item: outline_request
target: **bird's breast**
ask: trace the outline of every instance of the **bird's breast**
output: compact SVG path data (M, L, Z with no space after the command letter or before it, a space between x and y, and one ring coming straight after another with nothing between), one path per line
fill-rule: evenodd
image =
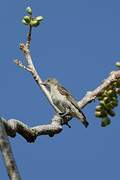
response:
M52 90L51 88L51 96L53 103L57 104L61 103L65 101L65 97L62 95L60 93L57 88L53 88Z

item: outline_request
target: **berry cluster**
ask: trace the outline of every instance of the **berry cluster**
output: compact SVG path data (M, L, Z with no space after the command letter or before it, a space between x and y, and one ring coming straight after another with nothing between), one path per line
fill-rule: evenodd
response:
M118 97L120 94L120 79L118 79L118 81L112 83L97 97L99 101L99 105L97 106L96 107L95 112L95 116L99 118L101 118L102 122L101 120L101 126L104 127L105 127L111 123L110 116L115 116L115 112L113 110L117 105L118 107Z

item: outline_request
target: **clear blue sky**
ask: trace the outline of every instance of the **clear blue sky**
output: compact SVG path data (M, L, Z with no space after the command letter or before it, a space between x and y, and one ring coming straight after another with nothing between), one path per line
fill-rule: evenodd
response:
M30 126L34 126L40 124L48 123L53 115L53 110L39 89L29 73L17 67L13 62L14 58L24 59L19 49L19 43L26 40L26 34L27 30L26 26L22 25L21 20L22 16L25 15L25 8L30 4L33 8L34 15L43 15L45 19L41 26L33 31L31 51L33 59L38 71L45 80L48 76L56 77L65 87L69 89L78 100L83 97L87 91L91 90L98 86L101 81L106 77L110 71L114 70L116 61L120 59L120 1L116 0L63 0L38 0L34 1L30 0L11 0L13 1L5 0L0 2L0 80L1 84L0 89L0 98L1 102L0 115L8 119L13 118L21 120ZM60 134L52 138L46 137L39 137L34 144L28 144L19 134L15 139L10 139L15 158L22 176L23 180L37 180L42 179L46 180L50 179L55 180L67 179L71 180L75 179L90 180L107 180L120 179L120 172L119 168L120 160L120 145L119 141L120 127L120 115L119 108L116 109L117 115L113 120L111 125L106 128L101 128L99 120L94 117L94 109L96 104L93 103L83 109L90 122L90 127L86 129L75 119L71 120L72 129L64 127L64 131ZM0 157L0 180L7 180L6 171Z

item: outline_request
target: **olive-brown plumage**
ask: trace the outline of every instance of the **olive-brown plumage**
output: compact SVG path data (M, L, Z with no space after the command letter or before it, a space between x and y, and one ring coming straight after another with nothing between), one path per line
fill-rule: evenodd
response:
M78 105L76 100L75 99L68 90L65 89L57 80L53 78L50 78L48 79L42 83L42 84L46 86L50 93L53 104L59 109L61 113L59 114L63 116L64 115L69 114L79 119L83 124L86 127L86 129L89 124L87 121L86 117L85 116L81 110L80 109Z

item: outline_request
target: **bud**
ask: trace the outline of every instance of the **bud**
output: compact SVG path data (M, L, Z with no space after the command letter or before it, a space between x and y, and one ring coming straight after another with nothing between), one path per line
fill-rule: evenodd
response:
M26 22L28 25L30 22L30 17L28 16L24 16L24 18L23 18Z
M27 13L31 15L32 15L32 8L31 7L27 7L26 10Z
M26 25L28 25L28 23L25 23L27 22L23 19L22 18L22 23Z
M44 19L42 16L38 16L34 18L36 19L34 20L36 20L40 22Z
M30 25L36 27L40 24L40 22L34 19L35 20L31 20Z

